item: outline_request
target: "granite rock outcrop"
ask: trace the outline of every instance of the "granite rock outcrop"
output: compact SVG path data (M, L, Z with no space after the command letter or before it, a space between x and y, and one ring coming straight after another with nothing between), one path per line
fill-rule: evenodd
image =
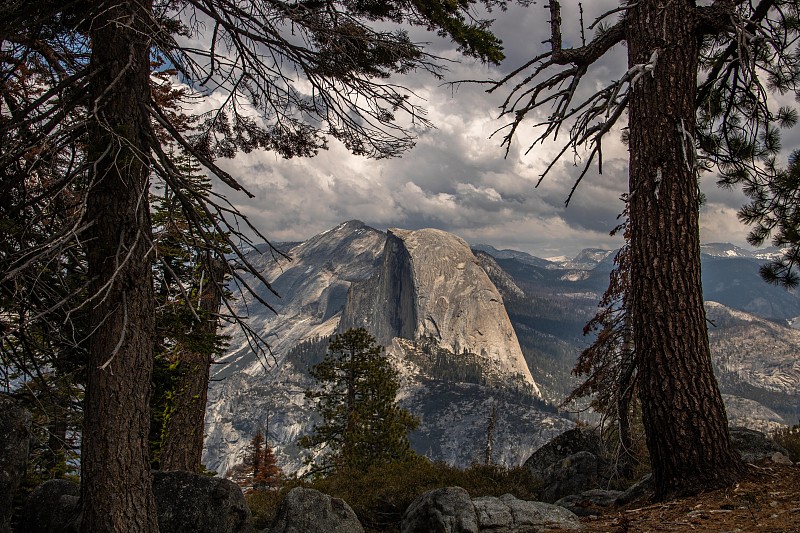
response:
M455 355L471 354L481 367L485 383L524 382L538 395L538 388L525 361L514 329L504 306L503 298L466 242L455 235L436 229L407 230L389 229L380 268L367 280L354 284L349 293L339 330L351 327L366 327L382 345L391 345L394 338L410 339L417 342L432 342L438 350L446 350Z

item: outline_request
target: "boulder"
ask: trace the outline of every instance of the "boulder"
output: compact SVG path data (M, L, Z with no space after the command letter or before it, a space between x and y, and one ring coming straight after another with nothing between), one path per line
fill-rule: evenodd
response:
M479 533L478 520L475 507L466 490L460 487L447 487L427 492L419 497L411 504L402 517L401 528L401 533L426 533L430 532L445 533Z
M576 494L564 497L556 501L555 505L563 507L571 511L578 516L585 516L600 515L609 507L616 504L617 499L624 493L621 491L597 489L593 489Z
M4 533L10 530L10 523L13 512L13 501L15 493L25 474L29 448L31 418L31 414L14 400L7 397L0 397L0 533Z
M618 505L624 505L645 497L654 491L654 483L652 474L647 474L639 481L620 494L615 503Z
M786 465L793 465L793 462L788 456L781 452L775 452L771 457L772 462L774 463Z
M239 487L231 481L188 472L158 472L154 472L153 489L157 507L160 533L250 533L252 529L250 522L250 512ZM80 485L64 480L51 480L37 487L29 496L22 512L19 530L28 533L71 533L79 531L76 522L79 511Z
M222 533L248 533L252 531L250 512L239 486L229 480L185 471L173 471L169 472L155 471L153 475L153 490L158 511L159 528L161 533L193 533L197 532Z
M777 452L788 457L788 451L761 432L742 427L731 427L730 430L731 439L734 447L740 454L744 462L748 463L752 463L760 461L764 459L771 459Z
M340 499L332 497L313 489L296 487L287 494L279 508L275 520L270 528L265 531L269 533L364 533L363 528L354 512L347 503Z
M588 451L581 451L552 464L542 473L541 480L542 485L539 494L541 501L552 503L566 496L580 493L588 489L604 487L608 484L609 465L607 461Z
M600 436L594 431L583 428L573 428L559 435L538 449L525 461L524 465L536 479L542 479L546 470L554 464L582 451L589 452L597 456L602 456L602 442Z
M578 530L584 528L577 516L565 508L545 503L520 500L508 493L500 497L481 497L470 500L468 493L460 487L450 487L431 491L420 496L409 508L403 516L401 533L477 533L492 532L515 533L533 533L557 529Z
M532 533L554 530L580 530L584 527L574 513L562 507L546 503L522 500L518 499L509 493L499 497L483 497L475 498L473 502L478 521L479 532Z
M574 428L559 435L534 452L523 465L532 475L539 488L540 499L545 502L552 503L561 498L591 489L605 488L608 484L611 467L605 456L602 441L597 432L584 428Z
M61 479L54 479L40 485L30 493L22 510L17 530L28 533L77 533L78 529L76 522L79 512L80 486L76 483Z

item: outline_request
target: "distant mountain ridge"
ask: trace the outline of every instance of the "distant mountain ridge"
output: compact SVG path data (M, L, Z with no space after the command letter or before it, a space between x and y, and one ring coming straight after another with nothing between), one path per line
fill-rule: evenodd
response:
M746 250L730 243L708 243L701 245L701 253L712 256L729 258L734 257L739 257L760 260L773 260L784 254L785 250L775 247L771 247L761 248L754 251Z
M799 293L764 283L757 270L765 260L762 254L750 253L730 244L718 243L702 247L702 272L711 347L718 379L727 399L731 420L760 429L774 428L778 423L795 424L800 416L800 362L794 353L800 342L799 331L790 327L800 313ZM513 286L521 287L524 294L513 291L503 291L507 309L520 339L523 351L547 398L558 403L578 382L569 373L578 354L590 341L581 334L583 326L595 314L599 297L607 286L614 253L610 253L590 271L546 271L510 258L495 260L505 274L512 276ZM495 282L502 289L508 282Z
M477 244L472 246L473 250L481 251L499 259L515 259L523 263L534 265L543 268L550 268L557 265L551 261L534 256L528 253L509 249L499 250L492 246L487 244Z
M705 301L715 301L732 308L752 313L762 317L774 320L788 321L800 316L800 292L787 290L764 282L759 275L759 265L782 254L778 248L767 248L754 252L748 251L730 243L709 243L701 246L701 251L704 297ZM506 272L520 272L515 279L522 286L544 280L557 284L556 292L561 291L560 283L566 282L564 289L568 292L581 288L601 294L605 289L617 250L590 248L582 250L577 256L559 261L545 260L524 252L516 252L512 250L497 250L488 244L473 245L473 249L490 254Z

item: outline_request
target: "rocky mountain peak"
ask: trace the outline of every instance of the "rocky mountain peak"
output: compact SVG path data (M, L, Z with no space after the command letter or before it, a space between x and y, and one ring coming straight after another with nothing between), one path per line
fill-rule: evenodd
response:
M601 262L614 252L609 250L594 248L585 248L571 261L577 265L585 265L591 268Z
M267 312L242 295L235 305L250 312L250 326L270 341L274 356L266 362L257 358L243 335L231 327L231 346L216 369L209 393L204 464L222 473L241 460L256 429L265 427L282 468L289 473L302 468L304 452L297 446L298 437L309 432L316 419L303 391L314 384L307 369L324 357L328 336L354 326L365 326L387 350L402 382L400 401L421 419L420 428L409 436L415 450L437 460L464 465L483 457L487 415L496 408L498 414L495 459L503 464L518 464L545 440L573 424L546 407L524 359L500 294L464 240L440 230L391 230L385 233L351 220L286 250L293 260L276 262L270 254L254 248L251 258L283 298L264 293L279 313Z
M368 278L377 264L386 238L384 233L355 220L346 222L285 250L292 260L277 258L266 249L255 248L248 254L248 260L259 269L281 297L276 297L251 276L245 278L278 313L271 313L245 294L240 295L236 305L240 313L248 313L250 326L269 340L271 350L278 363L288 351L303 340L333 334L338 324L339 314L346 300L346 296L352 282ZM230 347L222 361L226 364L215 369L215 378L223 378L242 370L254 375L262 373L264 362L256 354L241 329L231 325L225 333L231 335Z
M515 332L505 309L502 297L464 240L444 231L433 229L410 230L390 229L385 244L382 265L370 279L352 286L343 314L340 329L363 326L370 330L382 344L387 345L396 337L433 343L454 355L469 354L478 357L487 377L493 376L506 378L515 376L534 391L538 390L522 354Z
M701 252L713 257L719 257L730 258L734 257L753 258L756 256L751 252L741 248L731 243L707 243L701 245Z
M383 233L357 220L350 220L323 232L311 238L292 249L290 255L294 258L309 258L313 257L330 259L331 254L353 254L357 256L366 248L364 244L364 240L382 240L384 237Z

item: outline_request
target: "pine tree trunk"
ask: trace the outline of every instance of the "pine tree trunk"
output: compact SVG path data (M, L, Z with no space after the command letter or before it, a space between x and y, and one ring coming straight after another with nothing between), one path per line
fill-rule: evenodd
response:
M617 459L618 471L623 478L630 479L634 474L634 470L637 460L633 453L633 440L631 432L631 406L634 395L635 382L634 373L635 369L634 350L631 337L630 324L630 315L626 313L624 320L623 344L621 353L620 372L617 382L617 411L620 452Z
M47 426L48 434L48 441L47 446L48 452L45 459L45 467L48 471L52 472L63 464L65 455L67 432L68 427L66 416L66 409L62 409L62 404L55 405L55 412L51 416ZM57 392L59 396L58 400L63 402L64 398Z
M701 283L698 210L698 182L693 166L696 95L699 43L694 31L694 1L642 0L628 12L628 65L647 63L656 49L659 57L653 71L644 75L633 87L629 110L630 132L630 194L632 298L631 303L635 348L639 365L639 388L648 447L658 499L731 484L741 472L741 461L731 446L724 407L712 369Z
M148 0L130 1L121 0L103 8L92 22L91 36L92 44L91 66L93 70L91 102L96 106L90 110L89 156L92 163L91 182L87 202L87 219L93 222L88 249L88 268L94 300L89 304L91 332L82 442L81 470L82 532L158 532L148 453L149 404L154 326L154 302L150 260L151 230L148 201L149 175L147 140L149 120L142 106L149 98L149 46L146 26L152 5Z
M200 472L204 434L204 422L212 351L201 351L179 348L180 368L182 373L176 387L176 394L164 423L162 446L159 467L165 471L182 470ZM209 278L202 290L200 305L200 316L209 318L203 326L204 333L210 336L216 335L218 324L217 316L222 298L221 286L225 272L225 264L218 260L211 260L206 268Z

